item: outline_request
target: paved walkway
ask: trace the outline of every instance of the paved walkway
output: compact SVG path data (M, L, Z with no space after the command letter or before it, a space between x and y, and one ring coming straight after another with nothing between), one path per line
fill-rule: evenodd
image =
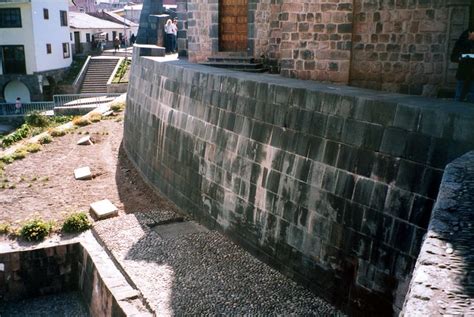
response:
M303 287L256 259L216 231L210 231L196 223L185 219L170 211L156 211L147 213L136 213L98 222L94 228L94 232L109 250L144 297L147 305L159 316L198 314L209 315L223 314L228 315L314 315L327 316L342 315L339 311Z

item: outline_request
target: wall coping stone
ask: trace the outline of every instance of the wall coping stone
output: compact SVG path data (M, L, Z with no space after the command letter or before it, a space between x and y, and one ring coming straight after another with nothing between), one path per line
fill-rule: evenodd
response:
M473 192L474 178L474 150L447 165L443 177L437 200L433 210L428 230L419 255L401 316L465 315L474 314L474 259L472 252L474 245L474 232L473 228L474 220L474 196Z

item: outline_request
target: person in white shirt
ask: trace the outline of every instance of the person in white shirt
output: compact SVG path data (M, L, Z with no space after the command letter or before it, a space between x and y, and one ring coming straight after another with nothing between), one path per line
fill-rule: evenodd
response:
M167 53L171 53L173 50L173 40L174 36L173 29L173 24L171 19L168 19L164 27L165 35L165 52Z
M172 52L175 53L177 52L177 34L178 30L177 21L176 17L173 21L171 28L172 29L173 37L173 41Z

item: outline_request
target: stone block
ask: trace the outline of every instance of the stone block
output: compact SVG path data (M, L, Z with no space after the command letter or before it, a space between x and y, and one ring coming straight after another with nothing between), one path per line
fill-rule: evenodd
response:
M403 130L396 128L385 128L380 148L380 151L398 157L402 156L405 152L407 136L407 132Z
M77 145L92 145L93 143L90 136L86 136L84 137L83 137L77 141Z
M372 180L365 178L360 177L356 181L355 187L353 195L353 201L358 203L362 205L369 206L372 192L373 191L374 183Z
M386 213L404 220L408 220L409 214L412 206L413 198L413 194L409 192L395 187L391 187L388 191L384 207L384 211Z
M98 219L104 219L110 217L112 217L118 215L118 210L116 206L112 204L111 200L106 199L105 200L97 201L93 203L90 205L90 209L94 216Z
M87 165L86 167L82 167L74 170L74 175L76 180L88 180L92 179L92 174L90 169Z

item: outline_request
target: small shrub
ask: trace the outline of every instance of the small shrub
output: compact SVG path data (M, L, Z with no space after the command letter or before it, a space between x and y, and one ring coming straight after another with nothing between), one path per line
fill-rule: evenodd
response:
M66 131L58 129L53 129L49 131L49 132L52 137L60 137L66 135Z
M74 213L67 217L62 227L62 231L69 233L76 233L84 231L89 229L92 225L88 218L86 214L81 212L82 213Z
M27 155L28 153L25 149L21 148L16 150L15 151L15 152L11 154L11 157L14 159L12 160L17 160L24 159Z
M95 123L96 122L100 122L102 119L102 114L97 112L92 112L94 113L89 114L89 116L88 116L90 121Z
M0 234L8 234L10 231L10 225L5 223L0 223Z
M75 117L72 121L74 125L79 126L86 126L92 123L91 122L87 117Z
M125 103L123 102L115 102L111 104L110 108L112 111L119 112L123 111L125 107Z
M17 130L13 132L2 138L2 141L1 146L5 148L6 147L8 147L17 142L28 136L30 132L30 126L26 124L22 124Z
M39 152L42 148L40 144L36 143L29 143L24 146L26 147L24 147L27 152L34 153Z
M49 126L50 122L49 118L46 116L37 111L31 113L26 116L25 121L28 125L36 127L45 127Z
M20 232L20 236L29 241L40 241L44 239L52 230L52 224L45 221L41 219L33 219L28 222L21 227Z
M5 155L1 157L0 156L0 161L1 161L5 164L11 164L14 160L14 158L10 155Z
M50 121L55 125L60 125L68 122L72 120L73 118L73 116L54 116L50 118Z
M52 137L50 135L46 135L38 139L39 144L47 144L52 142Z

